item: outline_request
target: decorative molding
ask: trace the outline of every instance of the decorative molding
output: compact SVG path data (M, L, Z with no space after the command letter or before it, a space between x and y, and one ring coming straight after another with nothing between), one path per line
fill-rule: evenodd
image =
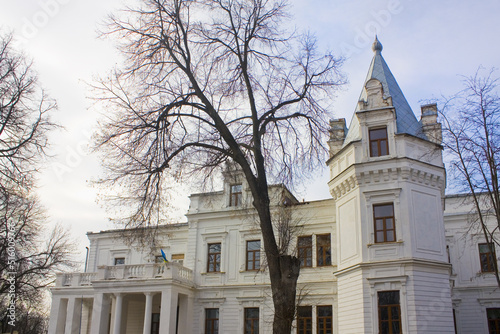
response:
M355 175L350 175L341 182L336 186L330 188L330 192L332 196L335 200L340 198L358 186L358 183Z
M445 186L445 179L437 173L426 172L419 169L403 166L405 167L382 168L356 172L343 178L341 181L330 187L330 192L333 198L336 200L340 198L358 186L381 183L386 183L396 181L406 181L426 185L426 186L443 190Z

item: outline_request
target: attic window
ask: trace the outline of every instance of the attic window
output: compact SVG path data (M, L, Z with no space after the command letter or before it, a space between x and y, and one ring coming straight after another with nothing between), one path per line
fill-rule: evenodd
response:
M230 188L230 206L239 206L241 202L242 192L242 186L241 184L237 184L235 185L231 185Z
M384 128L372 129L369 130L370 154L371 157L375 157L384 156L389 154L388 141L387 130L384 126Z

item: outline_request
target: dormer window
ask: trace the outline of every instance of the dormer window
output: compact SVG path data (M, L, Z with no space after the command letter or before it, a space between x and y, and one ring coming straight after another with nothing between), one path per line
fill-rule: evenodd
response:
M388 139L387 132L387 128L383 127L385 128L370 129L369 132L370 154L370 157L375 157L384 156L389 154Z
M229 206L238 206L241 204L242 196L242 185L240 184L230 185L230 202Z

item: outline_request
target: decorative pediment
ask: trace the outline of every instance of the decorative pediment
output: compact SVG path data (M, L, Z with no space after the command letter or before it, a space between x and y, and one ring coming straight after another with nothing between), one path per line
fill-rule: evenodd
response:
M368 110L381 108L388 107L392 106L392 100L390 97L384 98L384 91L382 83L376 79L371 79L366 82L364 89L366 94L366 101L360 101L359 110Z

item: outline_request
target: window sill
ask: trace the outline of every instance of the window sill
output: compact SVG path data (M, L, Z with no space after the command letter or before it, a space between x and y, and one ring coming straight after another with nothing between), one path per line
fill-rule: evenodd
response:
M331 264L329 265L316 266L306 267L302 267L300 268L301 272L303 270L311 270L325 268L329 268L336 267L336 265Z
M368 248L373 247L385 246L392 245L400 245L404 244L404 241L400 240L397 241L389 242L370 243L368 244L367 245Z
M202 272L199 274L204 275L212 275L225 274L225 272L220 271L218 272Z

